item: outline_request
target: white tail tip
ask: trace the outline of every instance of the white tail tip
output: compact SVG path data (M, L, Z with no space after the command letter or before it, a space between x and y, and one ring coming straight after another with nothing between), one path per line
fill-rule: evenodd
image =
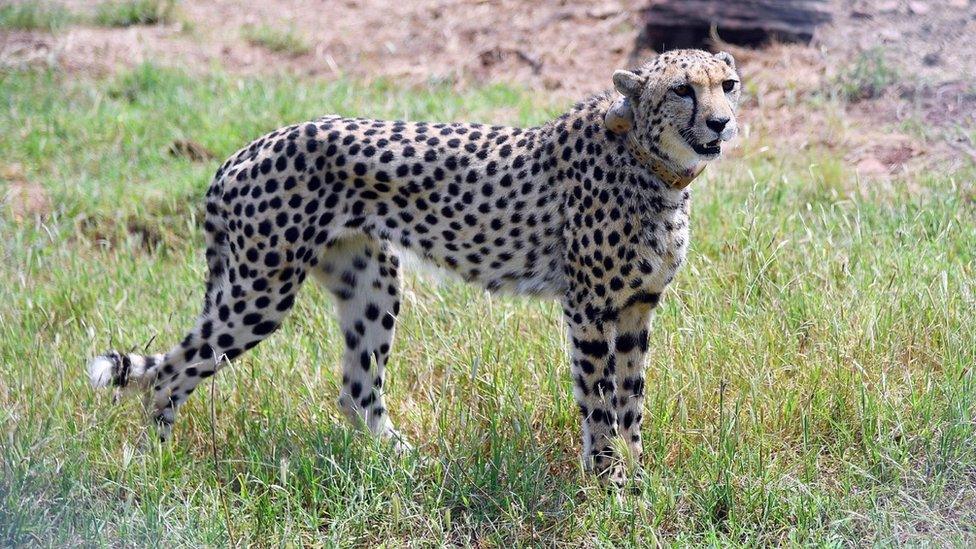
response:
M91 383L94 388L101 388L108 387L112 381L113 369L113 362L109 358L102 356L97 356L88 363L88 373Z

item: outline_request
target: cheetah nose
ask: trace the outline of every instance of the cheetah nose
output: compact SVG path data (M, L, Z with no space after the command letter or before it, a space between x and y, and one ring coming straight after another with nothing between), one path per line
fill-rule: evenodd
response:
M730 119L729 117L714 117L706 120L706 126L717 133L720 133L724 130Z

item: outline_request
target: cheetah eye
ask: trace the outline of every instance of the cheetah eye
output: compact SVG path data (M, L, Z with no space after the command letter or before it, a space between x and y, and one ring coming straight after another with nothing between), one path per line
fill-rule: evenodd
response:
M738 81L731 79L725 80L722 84L723 89L725 93L729 93L735 89Z
M672 88L673 93L680 97L690 97L693 93L692 87L686 84L682 84Z

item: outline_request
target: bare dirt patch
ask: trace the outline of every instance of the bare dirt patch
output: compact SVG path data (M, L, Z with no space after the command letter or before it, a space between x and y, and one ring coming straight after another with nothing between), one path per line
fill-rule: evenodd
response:
M302 75L348 76L362 80L385 78L411 85L421 85L433 81L465 84L503 81L567 92L571 96L606 88L608 68L626 66L636 32L636 7L599 0L533 3L516 0L454 0L427 2L415 0L323 1L301 0L273 0L265 2L212 1L180 3L175 23L114 29L70 27L53 36L35 32L8 32L0 42L8 65L23 57L30 43L50 52L58 65L68 70L103 73L151 59L156 63L203 71L215 66L241 74L290 72ZM277 54L241 38L245 26L270 25L302 36L311 46L305 55ZM76 2L66 2L70 9L84 9Z
M50 202L47 193L40 184L30 181L25 177L22 167L18 164L11 164L7 165L0 165L0 203L6 204L14 220L23 221L31 218L45 216L50 212Z
M849 102L846 112L857 129L875 133L869 141L875 145L858 147L868 153L857 158L877 159L891 172L902 170L908 173L937 166L940 172L951 172L976 161L973 139L976 139L976 85L971 80L976 71L976 58L968 47L976 33L976 0L843 0L836 3L836 22L817 39L828 61L825 73L829 82L842 87L852 79L873 80L886 84L872 100ZM917 129L913 132L904 129L912 126Z
M175 140L168 148L167 152L172 156L186 158L193 162L202 162L217 159L217 155L199 143L191 140Z

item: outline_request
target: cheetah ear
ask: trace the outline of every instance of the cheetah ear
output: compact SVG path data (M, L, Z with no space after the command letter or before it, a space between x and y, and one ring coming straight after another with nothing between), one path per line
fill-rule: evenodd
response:
M639 97L645 83L645 78L633 72L623 70L616 70L613 74L612 78L615 89L628 98L635 99Z
M733 57L730 53L722 51L715 54L714 53L714 57L726 63L728 66L734 70L736 69L735 61Z
M624 134L632 128L634 123L633 111L631 105L630 99L626 97L621 97L609 108L605 115L605 127L610 131L619 135Z

